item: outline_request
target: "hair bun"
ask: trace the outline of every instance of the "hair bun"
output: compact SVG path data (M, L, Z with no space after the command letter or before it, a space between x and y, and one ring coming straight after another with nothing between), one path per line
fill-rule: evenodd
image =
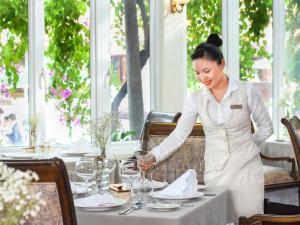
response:
M220 39L219 35L215 34L211 34L211 36L210 34L207 40L207 43L214 45L218 47L222 46L222 42L223 44L221 37Z

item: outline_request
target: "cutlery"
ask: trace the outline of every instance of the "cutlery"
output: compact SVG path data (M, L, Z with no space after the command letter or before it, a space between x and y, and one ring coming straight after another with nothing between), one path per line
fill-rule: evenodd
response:
M204 193L204 196L215 196L217 194L213 193Z
M133 204L130 208L123 211L119 212L119 215L127 215L133 211L133 210L137 210L142 208L143 205L142 202L137 202Z

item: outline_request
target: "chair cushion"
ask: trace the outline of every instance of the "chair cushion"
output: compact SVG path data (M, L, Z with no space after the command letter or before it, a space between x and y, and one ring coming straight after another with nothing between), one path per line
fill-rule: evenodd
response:
M277 167L272 166L268 166L264 165L263 167L264 173L264 179L265 185L276 184L280 183L284 183L292 181L294 181L294 180L290 175L289 171L285 169Z
M176 179L176 176L180 176L182 174L187 170L191 168L196 170L197 174L198 183L203 184L204 180L203 178L204 166L205 137L193 136L188 136L184 143L169 157L158 164L153 174L153 179L162 181L165 180L170 183ZM149 140L146 147L147 151L149 151L154 147L160 144L167 136L161 135L150 135Z
M41 192L42 194L42 198L45 202L46 204L45 205L41 207L41 209L37 215L25 223L27 225L63 225L63 222L61 209L59 197L57 188L56 183L52 182L37 182L39 183L34 183L30 184L30 189L31 189L35 192Z

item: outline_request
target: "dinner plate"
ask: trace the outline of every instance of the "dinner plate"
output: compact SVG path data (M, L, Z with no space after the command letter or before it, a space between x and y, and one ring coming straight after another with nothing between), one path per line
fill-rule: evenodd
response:
M31 159L36 157L36 154L34 153L18 152L11 152L9 153L1 153L1 157L2 156L9 158L22 159Z
M78 208L83 209L81 210L92 211L100 211L107 210L111 209L115 207L121 206L127 203L128 201L124 199L116 198L115 197L113 202L102 203L96 206L92 206L87 204L84 202L84 198L74 199L74 205Z
M160 194L160 191L156 191L158 192L150 192L149 195L154 198L162 199L175 200L185 200L190 199L199 198L205 195L203 194L205 193L199 192L192 194L176 195L164 195Z
M174 209L180 207L180 204L178 203L167 203L158 202L154 203L150 203L146 204L146 206L152 209L160 211L169 211Z
M59 152L63 155L70 156L76 156L80 157L78 156L83 156L88 153L90 152L84 151L75 151L66 150Z

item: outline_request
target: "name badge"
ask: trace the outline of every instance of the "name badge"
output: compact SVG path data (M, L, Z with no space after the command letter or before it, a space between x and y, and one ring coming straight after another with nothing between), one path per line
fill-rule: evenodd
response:
M242 105L237 104L235 105L230 105L230 109L242 109Z

